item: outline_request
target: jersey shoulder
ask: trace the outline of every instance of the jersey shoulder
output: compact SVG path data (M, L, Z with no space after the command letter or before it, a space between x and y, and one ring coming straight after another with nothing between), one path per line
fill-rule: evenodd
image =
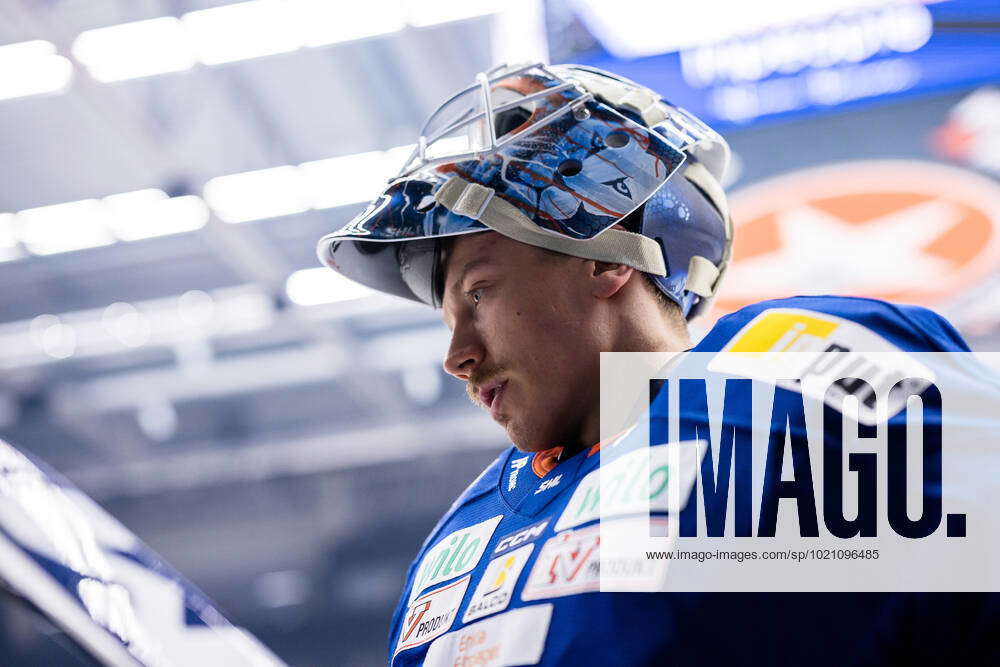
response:
M496 459L480 473L456 499L431 531L421 548L421 552L435 539L444 525L461 512L462 508L474 500L498 487L502 475L504 464L514 447L509 447L500 453Z
M793 349L797 339L808 337L862 351L880 351L886 343L902 350L916 352L966 352L970 350L964 339L946 319L931 310L919 306L895 304L875 299L843 296L797 296L759 302L722 317L693 350L701 352L714 352L726 349L757 352Z
M418 567L437 544L448 537L446 531L457 527L468 528L481 521L479 513L469 507L475 501L497 487L499 484L504 464L513 448L509 448L499 454L497 458L479 474L456 499L428 534L408 569L402 596L394 612L390 626L389 643L389 655L393 657L399 648L399 636L409 601L411 588L415 585ZM495 528L495 521L491 526Z

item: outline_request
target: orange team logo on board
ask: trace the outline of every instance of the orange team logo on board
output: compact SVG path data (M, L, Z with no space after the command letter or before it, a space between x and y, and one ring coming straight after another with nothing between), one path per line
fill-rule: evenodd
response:
M803 170L769 179L737 191L731 198L732 215L736 226L733 258L713 313L716 317L761 300L803 294L830 294L853 295L928 306L941 304L1000 268L1000 185L990 179L958 168L917 161L882 160L842 163Z

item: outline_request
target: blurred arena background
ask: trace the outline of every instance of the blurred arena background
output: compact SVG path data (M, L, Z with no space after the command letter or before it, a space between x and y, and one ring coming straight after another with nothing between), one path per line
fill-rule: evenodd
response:
M736 152L729 180L738 232L734 268L712 317L761 298L823 292L866 295L925 305L949 317L979 350L996 350L1000 339L1000 5L994 0L781 2L596 0L334 1L305 0L1 0L0 19L0 435L65 473L217 601L222 610L293 665L384 663L387 624L410 558L446 506L506 444L501 430L473 408L439 366L448 335L434 313L401 300L373 295L317 267L315 240L353 217L401 162L424 117L445 97L499 61L576 62L609 69L650 86L723 132ZM31 658L45 649L5 610L0 651Z

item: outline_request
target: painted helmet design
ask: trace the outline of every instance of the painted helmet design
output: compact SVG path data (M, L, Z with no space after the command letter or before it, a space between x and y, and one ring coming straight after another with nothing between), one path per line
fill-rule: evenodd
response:
M476 82L444 103L425 124L412 155L382 193L346 226L322 238L317 249L321 261L343 275L375 289L437 306L440 302L438 238L493 230L524 243L583 258L626 264L644 272L690 319L715 295L730 252L732 233L725 198L719 182L729 158L729 148L720 136L687 112L660 99L655 93L630 81L599 70L573 65L547 65L502 66L478 75Z

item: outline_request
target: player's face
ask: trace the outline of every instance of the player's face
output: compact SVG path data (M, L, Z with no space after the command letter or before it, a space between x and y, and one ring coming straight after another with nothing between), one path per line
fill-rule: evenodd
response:
M522 451L537 451L558 445L589 446L597 439L599 412L599 361L601 327L593 325L593 301L586 278L594 269L584 260L552 256L491 231L458 237L447 256L443 316L452 331L451 345L444 365L448 373L467 382L469 396L505 428L511 441Z

